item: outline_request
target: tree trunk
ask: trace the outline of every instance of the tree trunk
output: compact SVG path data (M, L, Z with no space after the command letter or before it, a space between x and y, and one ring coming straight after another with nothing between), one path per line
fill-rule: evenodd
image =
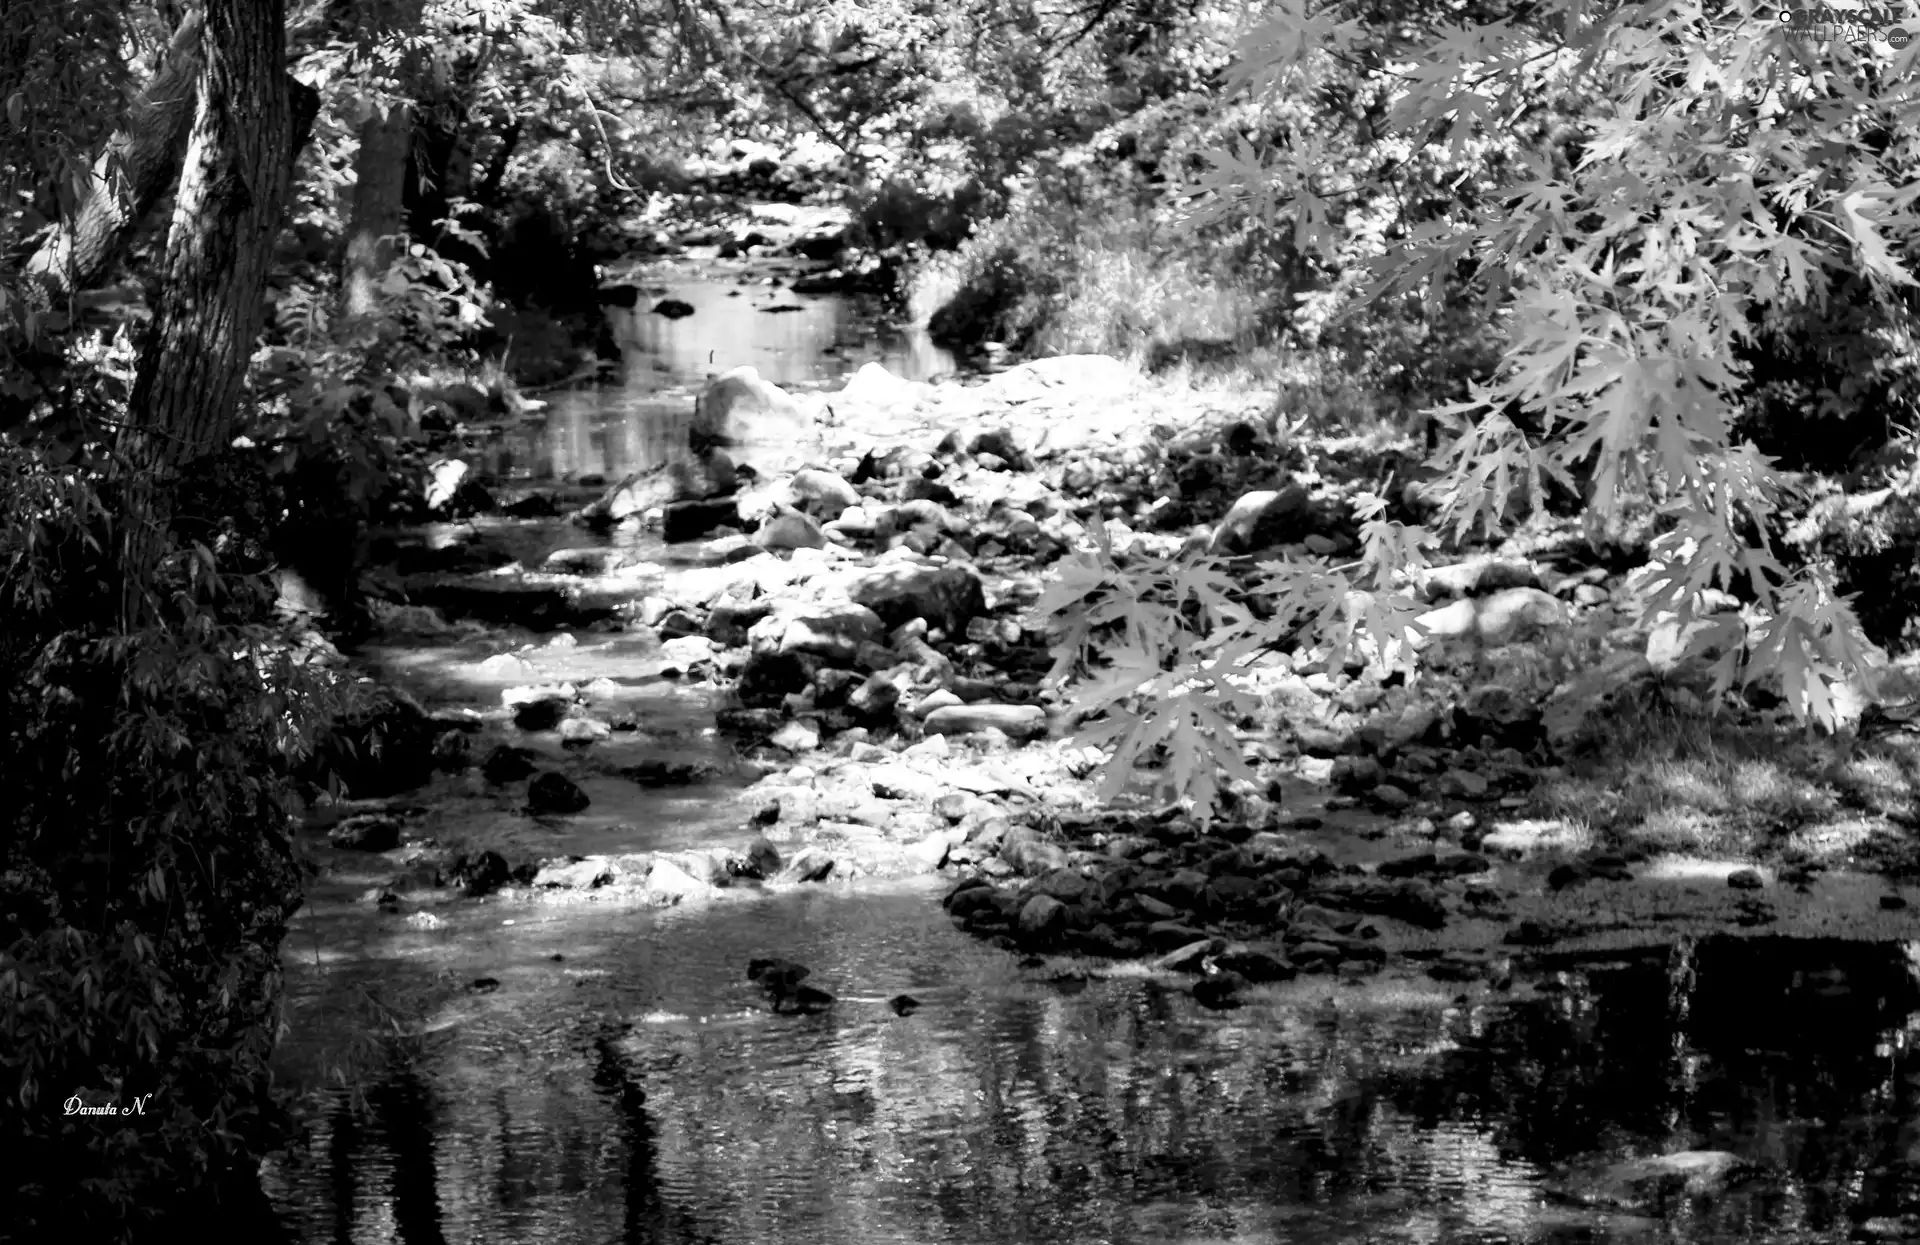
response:
M116 447L122 542L122 627L135 630L153 616L153 574L165 550L170 498L180 467L229 444L247 364L260 327L265 281L291 182L293 111L285 64L285 0L207 0L197 101L162 266L161 291L136 373L127 422Z
M194 115L195 85L202 72L201 40L203 16L198 9L187 11L164 59L94 163L85 193L72 216L64 220L26 263L26 282L50 310L61 306L74 293L99 285L123 252L135 229L174 185Z
M393 261L393 237L405 230L403 196L412 131L409 104L400 100L362 125L356 168L357 175L343 265L342 318L350 323L368 316L374 309L376 285Z

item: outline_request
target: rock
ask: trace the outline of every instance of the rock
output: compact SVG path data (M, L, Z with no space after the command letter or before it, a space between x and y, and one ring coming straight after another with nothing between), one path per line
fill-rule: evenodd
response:
M831 993L802 983L789 992L773 993L773 1009L776 1013L795 1014L819 1014L832 1006L835 1000Z
M1045 894L1066 903L1079 902L1086 898L1091 888L1087 878L1069 868L1062 867L1053 869L1038 877L1031 886L1029 893Z
M1453 877L1488 872L1492 866L1485 857L1465 852L1449 852L1442 854L1423 852L1382 862L1377 868L1378 876L1392 878L1419 877Z
M573 814L583 810L591 803L585 792L564 775L554 771L545 771L535 776L529 785L527 796L527 811L534 816Z
M877 565L847 586L850 599L872 611L889 630L914 619L924 619L928 626L939 627L954 637L962 634L968 622L986 611L984 587L978 575L966 567L936 567L907 562Z
M1201 973L1206 972L1206 961L1216 949L1216 940L1204 937L1195 941L1176 948L1152 961L1149 966L1156 971L1172 972Z
M560 722L559 733L563 746L574 748L584 747L612 738L612 725L598 719L585 717L570 717Z
M1377 808L1389 811L1399 811L1408 808L1412 802L1412 795L1401 787L1393 783L1380 783L1367 792L1368 799Z
M822 848L815 846L802 847L780 872L778 880L785 882L823 882L832 874L836 866L835 858Z
M1353 794L1369 791L1384 783L1387 771L1378 761L1367 757L1343 756L1335 759L1329 780L1338 791Z
M1012 738L1024 739L1046 734L1048 726L1045 710L1038 705L1014 705L982 703L969 705L951 705L934 710L923 720L923 728L929 734L965 734L997 729Z
M1436 790L1442 797L1458 799L1477 800L1487 798L1491 784L1486 778L1471 771L1459 769L1450 769L1441 775L1436 785Z
M1541 737L1542 710L1536 699L1499 684L1485 684L1470 690L1454 709L1454 730L1456 738L1468 742L1481 741L1482 747L1511 747L1524 750L1533 746Z
M647 758L631 766L624 767L619 770L620 775L643 787L656 788L691 785L713 777L715 770L711 763L704 761L680 760L660 758Z
M1537 570L1523 560L1488 557L1473 559L1450 566L1432 568L1417 576L1418 591L1426 601L1479 596L1503 589L1521 587L1539 589L1544 587Z
M471 763L471 741L466 732L459 729L451 729L440 732L433 741L432 754L435 766L445 772L463 772Z
M471 467L464 461L456 459L439 459L427 467L427 480L423 501L429 513L442 518L463 517L492 509L492 499L485 488L469 478Z
M1730 888L1738 890L1758 890L1764 888L1765 882L1758 870L1751 868L1743 868L1727 874L1727 884Z
M1473 602L1473 632L1483 644L1494 646L1517 642L1549 630L1565 626L1568 621L1565 607L1558 599L1538 588L1518 587L1505 589Z
M757 982L770 991L792 991L799 983L810 975L810 969L794 961L780 957L755 957L748 962L747 975L748 981Z
M1239 992L1248 983L1237 974L1230 971L1219 971L1204 977L1193 986L1192 993L1197 1003L1214 1010L1228 1010L1240 1006Z
M1031 460L1017 443L1011 429L1003 427L984 431L977 434L968 442L967 449L977 459L989 454L1002 462L1001 470L1029 471L1032 467Z
M1218 967L1237 974L1255 984L1278 982L1292 979L1298 972L1288 959L1255 948L1236 948L1215 955L1214 960Z
M517 728L530 732L540 732L554 729L562 720L572 705L571 698L555 697L544 697L519 705L515 710L514 723Z
M815 726L802 721L791 721L775 732L768 742L775 746L796 754L813 751L818 748L820 740L819 730Z
M738 527L741 521L736 500L730 497L672 501L662 507L661 538L668 543L682 543L702 539L722 527Z
M1676 1153L1620 1162L1573 1176L1559 1191L1578 1203L1641 1213L1662 1213L1671 1199L1682 1197L1693 1199L1721 1196L1732 1181L1755 1166L1737 1155L1722 1151L1685 1151Z
M669 297L661 299L652 307L652 313L674 320L680 319L695 314L695 308L689 303L683 300Z
M763 836L756 836L749 844L738 872L743 876L761 879L774 877L782 870L782 857L774 844Z
M1255 491L1241 496L1218 524L1207 549L1213 554L1245 554L1261 551L1302 538L1311 531L1313 515L1308 490L1298 483L1290 483L1284 489Z
M667 858L656 856L651 863L646 880L646 890L651 897L670 903L677 903L690 896L704 894L710 889L708 884Z
M941 868L947 858L950 846L946 832L935 832L906 847L905 852L907 862L921 872L934 872Z
M911 1016L922 1005L918 1000L907 994L900 994L888 999L888 1005L895 1015L901 1017Z
M542 570L554 573L586 575L608 575L629 564L630 558L626 551L604 546L555 549L542 561Z
M539 888L592 889L605 885L613 879L614 872L610 864L603 858L586 858L562 863L550 863L542 867L533 879L532 885Z
M998 848L998 857L1020 873L1035 876L1066 867L1068 859L1065 849L1056 844L1043 841L1029 828L1018 827L1007 831Z
M858 507L862 500L858 490L836 473L818 468L804 468L794 475L788 486L799 508L815 518L838 519L850 508Z
M311 758L302 768L302 777L323 786L329 776L338 780L348 797L359 799L393 796L426 783L436 771L433 749L436 728L416 701L399 690L365 682L347 688L347 707L317 733Z
M500 744L491 750L483 762L481 767L483 776L490 784L502 785L524 779L531 775L536 767L536 754L528 749Z
M450 884L460 887L468 897L480 897L491 893L512 880L514 872L503 856L491 849L476 853L459 855L448 866L448 877Z
M1209 938L1206 933L1179 921L1166 920L1150 923L1145 932L1145 942L1150 949L1163 953L1169 952Z
M749 644L755 654L771 652L789 655L813 655L838 664L849 665L856 661L862 644L877 641L884 631L881 620L870 610L856 603L827 601L811 603L787 602L749 629Z
M755 543L763 549L774 551L808 548L818 549L827 546L827 538L817 522L806 514L789 507L783 507L765 523L754 536Z
M869 676L847 698L847 708L867 722L893 718L901 693L898 684L884 674L876 673Z
M1033 894L1026 899L1019 911L1017 926L1021 935L1026 939L1038 941L1049 937L1058 931L1066 919L1066 905L1051 896L1044 894Z
M888 409L911 407L932 392L929 385L905 380L893 374L876 361L862 365L848 380L838 396L849 403Z
M815 452L816 432L813 419L785 391L761 378L753 367L737 367L711 380L698 399L688 441L697 453L712 445L726 448L736 460L751 464L762 476L795 471Z
M333 827L328 836L331 845L339 849L373 852L386 852L398 846L400 830L398 819L386 814L360 814L347 817Z

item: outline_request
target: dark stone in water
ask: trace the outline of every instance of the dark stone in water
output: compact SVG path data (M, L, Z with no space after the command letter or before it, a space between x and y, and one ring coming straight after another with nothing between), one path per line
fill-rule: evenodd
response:
M559 697L548 697L521 705L515 712L514 720L516 727L524 731L536 732L554 729L565 716L571 703L567 699Z
M1879 905L1882 910L1904 910L1908 905L1908 901L1902 896L1895 894L1885 894L1880 897Z
M513 879L513 871L503 856L491 849L474 854L462 854L449 866L448 875L451 882L461 887L468 896L477 897L489 894Z
M573 782L564 775L550 770L536 776L529 785L527 811L536 816L551 814L571 814L584 810L590 803L588 796Z
M679 319L694 314L695 310L692 305L682 300L671 298L666 298L655 304L652 310L653 314L664 316L670 319Z
M834 996L824 990L802 984L789 993L775 993L773 1000L773 1010L777 1013L800 1014L815 1014L827 1010L835 1001Z
M888 1004L890 1008L897 1016L906 1017L918 1010L921 1004L918 1000L909 995L901 994L890 999Z
M780 957L761 957L750 959L747 972L748 979L759 983L770 990L790 990L811 973L810 969L793 961Z
M448 772L463 772L471 763L471 745L466 733L458 728L441 732L435 739L432 750L437 767Z
M502 744L491 751L481 765L483 777L490 783L498 785L519 781L531 775L536 767L535 753L527 749Z
M730 497L671 502L663 507L662 538L670 544L702 539L722 526L737 526L741 523L736 500Z
M329 832L329 841L335 848L373 852L383 852L391 850L399 844L399 823L394 817L384 814L361 814L345 818Z
M770 841L763 837L756 837L748 847L746 861L751 876L768 878L778 874L783 866L784 862L779 851Z
M1229 1010L1240 1006L1239 991L1247 982L1237 974L1226 970L1203 978L1194 985L1192 991L1195 1000L1203 1006L1215 1010Z
M486 993L497 989L500 983L497 978L486 976L474 978L469 987L472 991L479 993Z
M620 775L641 786L649 788L690 785L702 781L711 776L711 767L705 762L656 758L649 758L619 770Z
M555 517L559 512L559 507L552 496L540 493L535 493L508 503L501 507L501 512L508 517L525 519Z

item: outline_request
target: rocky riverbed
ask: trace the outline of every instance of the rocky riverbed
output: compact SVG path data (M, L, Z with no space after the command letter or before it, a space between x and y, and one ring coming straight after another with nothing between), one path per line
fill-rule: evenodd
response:
M366 882L365 901L417 925L460 896L552 903L665 905L701 902L726 888L835 886L929 872L952 878L946 909L966 931L1072 974L1137 960L1184 979L1202 1004L1232 1008L1250 988L1308 973L1357 978L1394 963L1445 980L1505 988L1517 957L1570 947L1656 943L1715 928L1889 940L1920 934L1896 883L1849 867L1857 823L1838 850L1756 862L1598 841L1573 819L1539 815L1537 789L1608 726L1612 706L1648 685L1705 707L1704 664L1676 625L1644 636L1620 622L1640 579L1569 538L1536 532L1411 580L1430 607L1416 677L1327 663L1311 651L1269 653L1246 673L1271 711L1243 722L1242 755L1254 779L1227 784L1219 816L1204 822L1135 786L1115 802L1096 798L1099 751L1074 742L1074 711L1046 679L1053 660L1036 606L1051 566L1100 527L1121 558L1152 559L1190 550L1342 560L1359 547L1352 497L1391 480L1392 504L1416 518L1429 503L1418 473L1388 445L1302 441L1262 398L1211 395L1148 381L1112 358L1043 359L975 380L910 384L869 365L835 393L787 395L745 368L713 380L695 408L684 453L628 478L518 491L496 484L454 520L396 540L372 663L395 686L339 732L362 743L348 799L316 811L342 871ZM1556 679L1552 662L1579 648L1584 663Z

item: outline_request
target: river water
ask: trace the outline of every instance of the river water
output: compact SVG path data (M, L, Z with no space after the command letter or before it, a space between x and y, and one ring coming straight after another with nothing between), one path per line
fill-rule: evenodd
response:
M957 370L951 353L933 344L923 326L892 323L876 299L843 295L795 295L758 266L723 279L702 271L672 269L647 284L637 307L607 309L621 358L617 371L603 384L551 393L543 418L511 430L487 449L479 465L498 478L542 481L592 475L616 478L634 469L658 464L684 440L695 394L708 378L738 366L753 366L762 377L791 391L836 386L866 362L876 362L908 380L930 380ZM664 297L686 302L693 314L671 319L650 310Z
M1240 1011L1207 1012L1173 982L1140 973L1055 979L951 928L935 881L726 891L715 902L658 911L495 898L440 903L433 929L354 901L377 877L338 857L300 915L288 944L289 1032L279 1070L308 1106L308 1141L270 1161L264 1183L293 1240L336 1245L639 1242L817 1245L1084 1243L1838 1241L1920 1210L1920 1070L1910 1041L1919 1005L1902 948L1725 940L1524 969L1510 994L1407 977L1359 984L1316 977L1254 992ZM821 383L874 357L916 376L947 366L907 332L882 333L846 303L775 315L752 309L784 291L677 283L693 318L627 317L623 385L556 397L545 423L522 430L495 468L529 477L619 473L657 451L708 366L750 361L777 382ZM617 851L738 837L719 788L691 788L554 843L555 851ZM1701 1196L1595 1197L1608 1163L1681 1151L1727 1151L1755 1165L1742 1183ZM822 1015L774 1015L746 977L747 960L771 954L800 960L839 1001ZM355 1094L327 1087L327 1069L385 1024L388 1007L407 1033L376 1052ZM441 698L483 700L498 689L442 682ZM606 637L584 637L576 661L591 661ZM453 656L420 650L419 665L453 665ZM920 1004L903 1016L888 1001L904 993Z

